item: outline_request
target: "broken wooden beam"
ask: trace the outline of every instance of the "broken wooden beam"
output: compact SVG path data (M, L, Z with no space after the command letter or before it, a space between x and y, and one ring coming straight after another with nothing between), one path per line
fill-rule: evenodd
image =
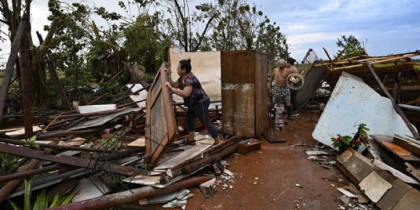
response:
M411 141L406 139L406 138L399 136L394 136L393 141L394 139L395 144L396 144L409 151L414 153L418 155L420 155L420 144L415 142L417 140L413 140Z
M2 84L0 88L0 123L2 120L3 114L8 91L10 86L14 68L15 65L18 57L18 52L20 48L21 42L23 37L26 36L26 29L28 25L29 19L29 15L30 14L26 13L22 16L17 32L11 45L11 49L9 57L7 62Z
M25 171L17 172L16 173L3 176L0 176L0 183L22 178L24 178L35 175L43 173L60 169L60 173L67 171L73 170L75 168L72 166L64 165L59 163L55 163L55 164L41 168ZM115 152L113 153L104 155L99 157L100 162L101 161L106 161L119 159L131 155L137 155L139 151L140 152L144 151L144 149L142 148L137 148L135 149Z
M407 162L405 164L407 167L407 171L411 174L418 180L420 181L420 171L412 166L412 165Z
M171 169L171 177L167 174L162 174L160 181L161 184L165 184L176 177L186 173L190 173L203 167L211 164L216 160L236 151L237 145L241 139L235 136L227 140L204 151L203 153L199 154L185 162L179 164Z
M49 144L39 143L29 142L18 140L8 139L4 138L0 138L0 142L2 142L17 145L38 145L41 147L46 148L50 148L59 151L64 151L71 150L76 151L95 152L99 152L97 153L104 152L116 152L112 150L106 150L94 148L89 148L72 146L60 145Z
M105 171L128 176L139 175L147 175L148 171L140 169L124 166L119 165L111 163L102 162L94 160L74 157L66 156L68 157L59 156L45 155L43 151L39 151L27 148L17 147L6 145L0 145L0 152L26 157L58 163L96 170Z
M5 184L0 190L0 203L2 203L10 194L16 187L18 187L23 180L24 179L16 179ZM27 165L23 167L19 170L17 171L24 171L31 170L38 166L38 165L41 161L37 159L32 159ZM52 152L54 150L50 149L46 149L45 152L41 151L38 151L44 155L46 155ZM2 146L6 146L8 145L0 144L0 149ZM57 141L56 141L51 144L56 144L59 142ZM12 150L16 148L16 147L11 146L12 148L11 147Z
M127 203L138 201L138 200L157 196L166 194L172 192L193 187L212 179L212 177L208 176L200 176L196 177L188 178L162 189L158 189L151 187L145 187L134 189L100 197L78 202L72 203L65 205L57 207L51 208L51 210L60 210L58 209L67 210L96 210L105 209Z
M32 170L24 171L6 175L2 176L0 176L0 183L5 182L7 182L13 180L25 178L31 176L48 172L52 171L57 170L63 167L63 165L59 164L54 164L49 166L48 166Z
M106 128L98 127L100 128L95 128L77 131L67 130L52 131L40 133L42 132L36 133L37 139L44 139L54 137L68 136L71 135L75 136L79 136L87 134L95 133L101 131L102 131ZM19 139L23 138L23 135L16 135L18 136L12 136L14 137L12 138Z

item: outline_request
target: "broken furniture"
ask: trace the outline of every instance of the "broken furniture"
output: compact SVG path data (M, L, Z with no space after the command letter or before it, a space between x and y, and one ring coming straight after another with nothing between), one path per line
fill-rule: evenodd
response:
M266 53L254 51L221 51L222 89L222 111L223 115L222 119L223 133L247 138L258 137L267 129L269 123L268 119L268 101L267 66L268 62Z

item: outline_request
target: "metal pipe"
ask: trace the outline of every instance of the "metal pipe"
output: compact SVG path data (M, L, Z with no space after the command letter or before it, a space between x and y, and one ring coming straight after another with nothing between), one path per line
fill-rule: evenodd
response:
M201 184L213 178L209 176L200 176L198 177L194 177L188 178L162 189L157 189L149 186L130 190L87 200L68 204L66 205L50 208L50 210L87 210L104 209L119 205L136 201L143 199L166 194L179 190L189 188Z

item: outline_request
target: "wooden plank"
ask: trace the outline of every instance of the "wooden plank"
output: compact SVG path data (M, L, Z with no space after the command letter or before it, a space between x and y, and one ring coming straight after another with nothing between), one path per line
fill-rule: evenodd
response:
M176 156L168 161L163 163L155 168L156 169L158 170L171 169L185 162L187 162L191 159L195 157L196 155L201 153L205 150L211 146L212 145L196 145L190 149Z
M373 135L370 135L373 139L381 145L381 146L390 151L399 157L406 161L420 161L420 157L409 151L394 143L393 140L393 136L391 135L382 135L377 134Z
M80 158L68 156L61 156L45 155L45 152L22 147L18 147L0 144L0 152L17 155L19 156L26 157L58 163L86 168L97 170L106 171L124 175L131 176L139 174L147 175L148 171L140 169L125 166L121 166L116 164L97 161L93 161L89 159Z
M420 181L420 171L412 166L412 165L407 162L405 164L407 167L407 171L411 173L409 174L412 174L416 179Z
M269 122L267 119L269 112L267 102L268 104L268 91L267 74L268 76L267 55L258 51L256 59L255 82L255 100L256 98L255 105L255 115L256 119L255 132L255 137L261 136L268 127L269 126Z
M99 105L94 105L78 106L79 113L84 114L97 112L106 111L116 110L117 109L117 105L115 104L101 104Z
M411 142L417 145L420 145L420 141L410 137L406 136L402 136L395 134L394 136L394 140L397 139L403 139L403 140Z
M164 70L167 65L165 61L161 66L149 91L147 102L146 131L146 155L151 154L150 158L145 161L154 165L159 161L178 136L177 126L173 106L172 96L169 89L164 85L168 80L167 72Z
M416 143L412 142L402 138L394 137L394 143L398 145L405 149L418 155L420 155L420 145Z

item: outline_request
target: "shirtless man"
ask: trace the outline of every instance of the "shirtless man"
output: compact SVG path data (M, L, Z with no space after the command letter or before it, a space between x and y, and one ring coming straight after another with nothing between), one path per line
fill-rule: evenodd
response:
M274 102L278 104L285 102L286 102L286 106L288 118L289 120L293 120L292 116L291 115L291 108L290 99L291 101L290 95L290 91L286 83L287 76L292 73L297 73L297 69L293 69L292 72L285 68L286 64L286 63L284 59L280 59L278 63L278 68L275 68L272 75L270 79L269 88L274 91ZM275 77L275 82L274 86L272 86L272 82Z

